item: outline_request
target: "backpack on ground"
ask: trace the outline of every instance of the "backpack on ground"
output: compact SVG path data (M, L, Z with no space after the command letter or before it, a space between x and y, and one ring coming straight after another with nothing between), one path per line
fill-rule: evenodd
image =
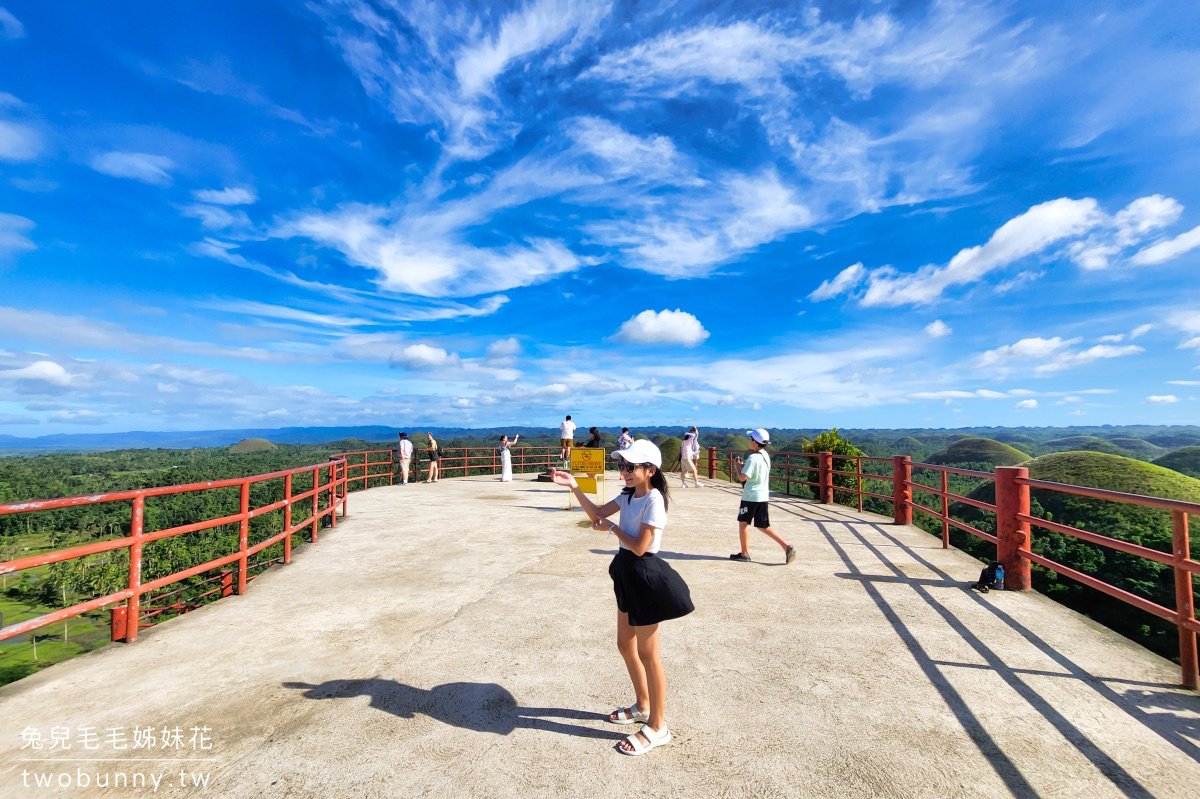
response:
M997 568L1000 564L994 561L986 566L981 572L978 582L970 586L972 590L977 590L982 593L986 593L995 585Z

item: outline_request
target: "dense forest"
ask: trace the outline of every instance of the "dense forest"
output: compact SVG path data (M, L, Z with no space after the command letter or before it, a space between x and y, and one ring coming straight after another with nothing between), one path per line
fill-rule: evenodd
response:
M1200 427L858 431L772 430L773 448L778 454L830 451L843 456L908 454L916 461L990 472L995 466L1021 463L1042 479L1200 502L1200 481L1194 478ZM0 504L251 476L327 462L337 452L393 448L394 441L342 440L324 444L278 444L258 437L225 448L141 449L0 458ZM0 577L0 612L3 624L11 624L124 588L128 574L128 550L121 549ZM55 549L128 536L131 504L127 501L0 517L0 562ZM1034 551L1168 607L1174 607L1171 569L1050 532L1034 531ZM1034 492L1034 515L1170 552L1171 518L1164 512ZM1174 626L1035 565L1034 587L1168 657L1177 657ZM104 609L0 644L0 684L108 641L108 611ZM142 580L149 581L237 551L238 525L229 524L145 544ZM150 532L237 513L240 491L234 487L147 499L144 530ZM515 428L437 433L443 449L453 450L444 465L446 475L493 473L497 467L495 442L501 432L522 432ZM143 601L158 622L220 595L212 586L223 574L200 574ZM815 491L797 481L816 478L799 467L808 459L786 455L775 459L772 489L811 498ZM557 430L525 430L513 462L539 468L557 442ZM719 464L750 447L742 429L701 430L702 446L717 448ZM658 428L634 433L661 446L666 469L678 468L681 429ZM990 480L951 474L949 491L989 502ZM250 545L283 531L283 509L250 520ZM250 491L251 508L283 500L283 479L255 482ZM950 534L953 544L986 561L994 556L994 546L957 529ZM950 514L989 533L995 525L989 513L955 502ZM282 542L258 554L251 569L251 577L281 559ZM913 522L935 535L941 534L941 521L918 510ZM425 469L424 431L409 431L417 450L417 478ZM863 509L891 516L891 502L867 497ZM293 505L293 525L312 516L311 499ZM914 480L940 487L940 473L917 467ZM294 477L293 496L312 487L311 471ZM372 466L367 486L387 482L388 467ZM941 498L916 492L916 502L940 511ZM607 448L614 446L619 428L604 428L600 438ZM867 491L891 494L890 483L866 480ZM890 463L867 464L863 471L890 474ZM837 457L834 470L854 472L854 461ZM848 491L837 491L836 500L851 506L858 501ZM838 476L835 485L852 488L856 478ZM292 537L295 547L308 539L303 530ZM328 492L317 500L318 509L328 507ZM718 467L717 478L728 479L727 469Z

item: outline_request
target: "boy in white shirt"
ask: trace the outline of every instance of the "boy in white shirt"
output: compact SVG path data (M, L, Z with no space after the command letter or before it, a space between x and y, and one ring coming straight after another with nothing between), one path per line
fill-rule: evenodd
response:
M569 464L570 454L573 447L573 438L576 427L570 415L567 415L564 422L560 424L560 434L561 456L562 460Z

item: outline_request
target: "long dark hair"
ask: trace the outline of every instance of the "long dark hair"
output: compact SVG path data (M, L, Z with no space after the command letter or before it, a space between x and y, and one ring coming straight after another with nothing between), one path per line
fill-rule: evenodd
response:
M655 472L651 477L649 482L652 489L656 489L662 494L664 502L664 511L669 508L669 490L667 481L661 468L655 467ZM627 504L631 503L635 490L633 487L624 487L621 493L627 497Z

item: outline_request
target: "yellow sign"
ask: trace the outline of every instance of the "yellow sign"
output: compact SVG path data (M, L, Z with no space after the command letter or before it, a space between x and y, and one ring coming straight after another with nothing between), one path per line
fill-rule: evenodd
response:
M605 451L601 448L592 449L578 448L572 448L570 462L570 469L572 473L593 474L602 474L605 470Z
M582 476L575 479L583 493L597 494L597 479L594 477L586 477Z

